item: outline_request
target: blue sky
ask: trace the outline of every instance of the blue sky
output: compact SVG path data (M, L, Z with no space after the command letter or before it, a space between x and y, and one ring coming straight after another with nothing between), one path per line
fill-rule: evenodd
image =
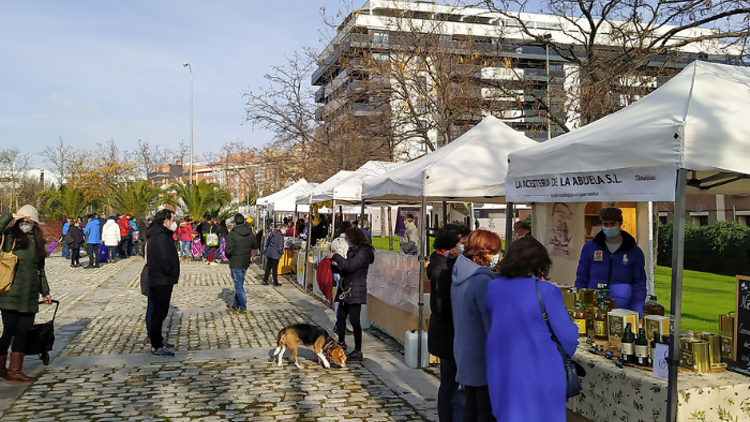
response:
M272 135L245 123L241 91L265 85L262 76L272 65L284 63L284 56L303 46L320 47L320 30L324 27L319 11L322 6L331 11L340 9L339 0L225 0L212 2L188 0L176 1L56 0L0 2L0 149L16 147L29 154L37 154L60 138L76 148L95 148L95 144L112 138L126 150L131 150L140 138L174 150L181 140L189 141L190 73L181 63L188 62L192 65L194 86L194 141L197 156L228 141L242 141L255 147L270 141ZM43 166L45 161L36 157L34 165ZM354 3L358 8L363 0Z

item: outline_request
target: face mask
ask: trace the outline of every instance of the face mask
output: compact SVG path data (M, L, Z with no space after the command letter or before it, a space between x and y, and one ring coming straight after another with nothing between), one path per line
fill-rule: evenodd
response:
M602 230L607 238L611 238L609 239L615 238L620 234L620 230L619 227L603 227Z
M353 243L349 242L347 242L347 243L350 249L351 248L355 245Z
M514 232L513 234L513 238L515 239L519 239L520 237L520 235L519 234Z
M173 231L177 229L177 223L173 221L169 228L172 232Z
M493 260L488 267L491 268L493 268L498 264L499 260L499 254L495 254L494 256L493 254Z
M19 227L23 232L28 234L29 233L32 231L33 227L33 223L25 222L21 222L23 223L19 223Z
M464 252L464 244L460 244L460 253L463 254Z

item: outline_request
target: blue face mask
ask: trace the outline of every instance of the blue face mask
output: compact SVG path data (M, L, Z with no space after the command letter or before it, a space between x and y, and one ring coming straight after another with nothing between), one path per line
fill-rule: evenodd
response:
M460 245L460 253L463 254L464 252L464 244L460 244L459 247Z
M618 237L620 233L620 228L618 227L603 227L602 230L607 238L611 238L610 239Z
M351 248L355 245L350 242L347 242L347 243L350 249Z
M494 256L493 254L493 260L488 267L491 268L493 268L498 264L499 260L499 254L495 254Z

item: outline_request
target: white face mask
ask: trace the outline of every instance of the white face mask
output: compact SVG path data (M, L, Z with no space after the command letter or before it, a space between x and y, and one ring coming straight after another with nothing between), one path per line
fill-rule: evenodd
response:
M171 225L170 224L169 228L171 231L175 231L176 230L178 226L176 222L174 220Z

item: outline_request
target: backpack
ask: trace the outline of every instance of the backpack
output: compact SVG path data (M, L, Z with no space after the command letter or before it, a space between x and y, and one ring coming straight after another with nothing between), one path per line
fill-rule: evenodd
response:
M70 227L68 231L63 238L63 242L64 241L66 245L68 245L74 242L74 239L72 235L70 230L74 227L72 226Z

